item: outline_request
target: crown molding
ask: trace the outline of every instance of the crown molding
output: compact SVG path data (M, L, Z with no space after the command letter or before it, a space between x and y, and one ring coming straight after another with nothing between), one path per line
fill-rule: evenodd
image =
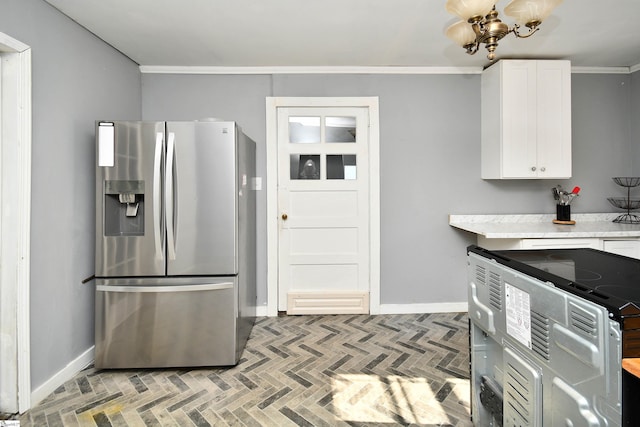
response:
M304 66L238 67L192 66L155 66L142 65L138 67L143 74L261 74L269 75L276 74L482 74L482 67L427 67L417 66L413 67L379 66L366 66L362 67L356 66L348 67L344 66Z
M316 66L236 66L232 67L220 66L158 66L143 65L139 66L141 74L175 74L246 75L302 74L383 74L428 75L481 74L484 68L480 66L459 67L395 66ZM577 74L629 74L640 70L640 64L629 67L591 67L573 66L571 72Z
M577 74L630 74L630 67L586 67L576 66L571 69L572 73Z

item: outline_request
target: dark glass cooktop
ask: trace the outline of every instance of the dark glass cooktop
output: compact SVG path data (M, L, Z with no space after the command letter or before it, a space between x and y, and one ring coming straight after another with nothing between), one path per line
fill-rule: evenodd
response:
M503 251L491 251L475 246L470 246L468 250L488 258L492 258L504 265L544 281L548 281L560 288L605 306L615 317L640 316L640 260L633 259L592 249L581 248L571 249L511 250Z

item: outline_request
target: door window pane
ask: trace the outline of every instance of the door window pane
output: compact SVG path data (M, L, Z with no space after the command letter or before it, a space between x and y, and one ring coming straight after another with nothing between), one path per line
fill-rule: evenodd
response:
M290 157L290 179L312 179L316 180L320 179L320 155L292 154Z
M357 178L356 159L356 155L327 155L327 179L335 179L354 180Z
M320 143L320 117L303 117L301 116L297 117L291 116L289 119L289 141L292 143Z
M331 143L355 143L356 139L356 117L325 117L325 130L326 134L325 141Z

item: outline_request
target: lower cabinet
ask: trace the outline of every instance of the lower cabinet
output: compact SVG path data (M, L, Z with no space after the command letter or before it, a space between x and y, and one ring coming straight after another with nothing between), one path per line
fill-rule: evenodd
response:
M603 240L603 249L604 251L613 253L633 258L636 258L640 259L640 240Z
M601 249L601 239L597 238L573 238L569 239L553 238L548 238L544 239L521 239L521 249L557 249L580 248L586 248Z
M537 238L515 239L489 239L479 235L478 238L478 245L490 250L536 249L557 249L580 248L589 248L601 250L633 258L640 259L640 238Z

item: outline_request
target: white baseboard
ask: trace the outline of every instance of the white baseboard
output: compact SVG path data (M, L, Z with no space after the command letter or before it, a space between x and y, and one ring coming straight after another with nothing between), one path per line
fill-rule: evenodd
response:
M468 302L452 302L450 303L440 303L418 304L384 304L380 305L380 314L403 314L426 313L466 312L468 311ZM266 305L256 307L256 317L264 317L268 316L268 311Z
M437 313L460 312L468 312L468 302L451 302L449 303L439 303L417 304L380 304L380 314L403 314L426 313Z
M31 407L35 406L52 393L59 387L67 381L71 379L82 370L92 363L94 360L95 346L92 346L44 383L31 392Z

